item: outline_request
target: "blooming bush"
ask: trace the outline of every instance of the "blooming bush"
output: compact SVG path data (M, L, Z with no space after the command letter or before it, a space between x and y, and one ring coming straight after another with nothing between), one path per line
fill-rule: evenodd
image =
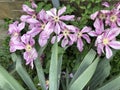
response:
M47 10L40 8L40 4L36 5L34 1L31 1L30 5L23 4L22 10L26 14L21 16L19 21L14 21L11 25L10 23L8 33L10 36L10 43L9 41L11 55L14 62L16 62L16 69L18 73L23 80L29 88L31 90L37 90L25 69L23 68L21 59L25 60L26 64L31 66L31 70L36 70L34 69L36 66L36 69L39 81L38 85L44 90L81 90L85 89L96 90L109 90L110 87L116 90L120 89L118 82L120 82L119 76L110 82L104 85L104 81L109 75L110 71L110 67L109 60L112 59L113 54L113 50L120 50L120 41L116 39L120 32L120 3L116 4L112 9L107 1L101 4L107 9L103 10L99 10L91 14L89 19L92 23L91 26L87 25L81 27L77 25L81 19L79 17L76 19L75 15L67 14L66 11L66 5L58 9L54 8ZM47 55L50 55L49 65L49 73L45 73L48 75L44 75L45 72L43 63L45 62ZM69 59L72 55L75 60L71 61L64 61L64 59ZM22 89L19 90L25 90L18 84L15 85ZM72 68L70 68L70 64L73 64ZM18 54L14 52L19 51ZM55 5L54 1L52 5ZM14 85L12 88L16 88ZM70 50L72 51L70 55ZM64 67L62 67L62 62Z

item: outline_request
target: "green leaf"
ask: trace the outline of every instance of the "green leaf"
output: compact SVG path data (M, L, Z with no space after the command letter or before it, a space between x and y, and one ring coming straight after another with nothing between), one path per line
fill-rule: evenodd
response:
M50 81L49 86L49 90L58 90L58 43L57 42L53 45L52 50L52 52L50 65L49 76L49 83Z
M39 59L38 58L34 61L35 63L35 64L38 76L40 84L41 84L42 90L46 90L45 78L42 66ZM38 53L39 53L39 56L41 56L43 52L46 47L46 46L42 48L41 48Z
M24 67L23 68L21 61L22 63L21 57L20 56L15 54L14 52L13 54L11 54L12 59L15 63L16 61L16 70L17 72L25 83L28 87L30 90L37 90L34 84L29 75L26 71Z
M111 80L101 87L95 90L120 90L120 75L117 76L117 77Z
M59 87L61 75L62 63L63 55L65 50L63 48L59 47L58 48L58 57L59 55L58 60L58 89Z
M52 0L52 3L55 8L59 8L60 4L60 1L58 0Z
M91 90L96 90L96 87L102 83L103 83L104 80L109 76L111 68L109 60L106 60L105 58L101 60L100 61L100 62L97 67L92 79L91 78L90 85L89 86Z
M91 64L94 59L96 55L96 53L92 48L87 54L80 65L73 78L71 81L69 86L82 74L87 67Z
M97 65L99 61L99 60L98 56L93 63L76 79L78 80L75 80L75 81L70 87L68 90L83 90L83 89L92 77L96 69Z
M0 90L25 90L12 76L0 65Z

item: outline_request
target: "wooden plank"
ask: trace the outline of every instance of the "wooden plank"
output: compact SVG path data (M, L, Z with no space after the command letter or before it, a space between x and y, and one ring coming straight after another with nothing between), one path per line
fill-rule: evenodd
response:
M17 1L14 1L10 2L11 0L7 2L3 1L5 2L0 2L0 19L7 18L14 18L19 16L20 14L21 9L22 11L22 4L25 2L23 0L19 1L21 0Z

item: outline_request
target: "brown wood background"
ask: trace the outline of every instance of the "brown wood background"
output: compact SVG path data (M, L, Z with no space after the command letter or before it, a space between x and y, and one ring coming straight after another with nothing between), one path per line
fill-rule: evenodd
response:
M11 18L13 18L19 15L20 13L21 8L22 9L21 7L22 3L26 0L0 0L0 19L2 19L6 17Z

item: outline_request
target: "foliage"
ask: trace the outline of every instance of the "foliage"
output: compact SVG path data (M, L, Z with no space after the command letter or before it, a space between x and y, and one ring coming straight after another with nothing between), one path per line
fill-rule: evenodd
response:
M84 45L84 49L81 53L77 48L76 50L76 44L66 47L62 48L60 47L60 43L56 42L58 38L56 38L55 42L52 46L49 41L46 45L46 46L39 48L38 46L38 42L36 45L39 57L38 56L34 62L35 67L32 69L28 66L25 65L25 61L21 54L22 53L26 50L16 52L11 54L9 51L9 43L10 39L8 37L0 49L0 62L2 66L0 66L0 71L4 73L0 73L0 78L4 78L0 82L0 89L2 89L6 87L6 89L15 90L13 89L20 88L17 90L42 90L47 90L49 84L49 90L89 90L87 89L94 90L108 90L112 88L114 90L119 90L120 88L119 84L120 82L120 74L116 78L116 74L119 74L120 69L120 67L119 52L116 53L114 57L109 59L108 61L104 55L100 57L99 57L93 45L95 41L92 37L93 40L89 46L84 40L83 42L85 46ZM79 27L80 29L87 25L92 26L90 27L94 28L93 25L94 22L90 20L90 15L96 11L101 10L101 5L102 1L100 0L91 0L87 1L88 5L85 5L86 0L70 0L71 5L67 5L67 11L63 14L76 14L77 18L73 21L65 22L68 24L72 24ZM38 12L43 9L48 10L53 6L47 2L38 2L37 5L36 12ZM5 26L6 26L14 20L5 19L7 23ZM27 31L28 27L25 27L25 32L22 32L22 35ZM11 73L17 80L17 81L12 77L8 73ZM25 2L29 7L32 3L26 2ZM15 85L13 83L10 83L10 80L14 81ZM5 76L11 77L9 79L5 78ZM7 71L3 69L3 67L9 71L7 72ZM34 39L37 41L38 36ZM7 79L9 81L6 83ZM79 21L79 17L81 17L80 19ZM7 88L6 86L7 84L8 86ZM80 12L77 11L80 10ZM60 5L56 6L57 7Z

